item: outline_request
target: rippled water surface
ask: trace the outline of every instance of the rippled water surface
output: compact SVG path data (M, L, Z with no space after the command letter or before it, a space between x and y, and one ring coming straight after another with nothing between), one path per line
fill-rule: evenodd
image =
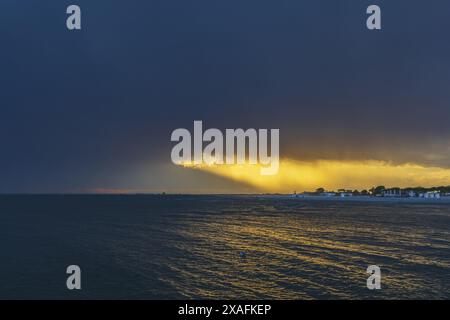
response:
M122 298L126 299L209 298L259 299L264 298L287 299L393 298L450 298L450 204L437 202L421 203L374 201L329 201L236 196L1 196L0 204L0 298ZM82 291L76 292L66 290L66 266L78 264L82 270ZM382 290L374 291L366 289L367 265L380 265L382 272ZM241 251L246 251L246 257L240 258Z

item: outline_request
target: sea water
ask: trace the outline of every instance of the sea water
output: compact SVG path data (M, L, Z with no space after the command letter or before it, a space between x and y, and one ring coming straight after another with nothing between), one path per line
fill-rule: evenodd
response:
M0 196L0 298L117 299L177 299L194 298L223 299L369 299L424 298L435 299L450 298L450 204L443 202L409 202L316 200L251 196L70 195L14 196ZM81 269L81 290L68 290L66 286L66 267L77 264ZM366 285L368 265L378 265L381 271L381 290L369 290Z

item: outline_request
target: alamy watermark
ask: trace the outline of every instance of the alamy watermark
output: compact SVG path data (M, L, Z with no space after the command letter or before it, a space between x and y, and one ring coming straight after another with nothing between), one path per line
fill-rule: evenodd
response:
M371 290L377 290L381 289L381 270L379 266L375 265L370 265L365 272L371 275L367 278L367 282L366 284L368 289Z
M248 129L226 129L224 135L220 129L210 128L203 132L203 125L202 121L194 121L194 125L193 136L188 129L180 128L173 131L171 137L171 142L178 142L173 148L171 154L172 162L179 165L191 165L195 166L214 165L250 164L254 165L259 164L261 165L260 171L261 175L273 175L278 173L279 167L279 129L261 129L257 130L252 128Z
M72 290L81 290L81 268L77 265L71 265L67 267L66 272L69 276L66 281L66 283L67 289Z
M81 30L81 9L79 5L74 5L74 4L67 7L66 12L69 15L66 20L66 25L67 29L72 31L75 30ZM381 8L377 5L369 5L366 10L366 14L370 15L366 21L366 27L370 30L381 30Z
M369 30L380 30L381 28L381 10L379 6L375 5L371 5L367 8L366 13L371 15L367 18L366 25Z
M69 15L66 20L66 26L68 30L81 30L81 8L77 5L71 5L67 7L66 12Z

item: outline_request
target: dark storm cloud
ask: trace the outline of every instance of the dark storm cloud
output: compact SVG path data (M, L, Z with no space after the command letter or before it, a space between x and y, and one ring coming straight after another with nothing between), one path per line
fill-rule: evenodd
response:
M450 109L450 43L446 38L450 30L449 1L375 1L382 9L383 31L368 31L365 27L365 8L374 1L206 1L143 1L76 1L82 8L83 30L71 33L65 29L65 9L72 1L7 1L0 5L1 72L0 163L0 192L31 191L68 191L113 186L127 181L127 187L168 188L183 178L195 180L185 174L166 169L170 161L170 133L175 128L192 126L193 119L203 120L206 127L228 128L239 127L281 128L282 156L300 159L379 159L400 162L418 162L449 167ZM197 176L198 181L208 181L204 176Z

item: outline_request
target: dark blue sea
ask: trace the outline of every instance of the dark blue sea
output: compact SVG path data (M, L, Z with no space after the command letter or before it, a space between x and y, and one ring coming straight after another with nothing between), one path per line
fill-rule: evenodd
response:
M0 196L0 299L7 299L245 299L441 299L450 299L450 204L438 202L418 203L411 202L316 200L250 196L104 195ZM70 265L80 265L82 289L70 291L66 287L66 268ZM381 269L381 290L369 290L366 286L368 265L378 265Z

